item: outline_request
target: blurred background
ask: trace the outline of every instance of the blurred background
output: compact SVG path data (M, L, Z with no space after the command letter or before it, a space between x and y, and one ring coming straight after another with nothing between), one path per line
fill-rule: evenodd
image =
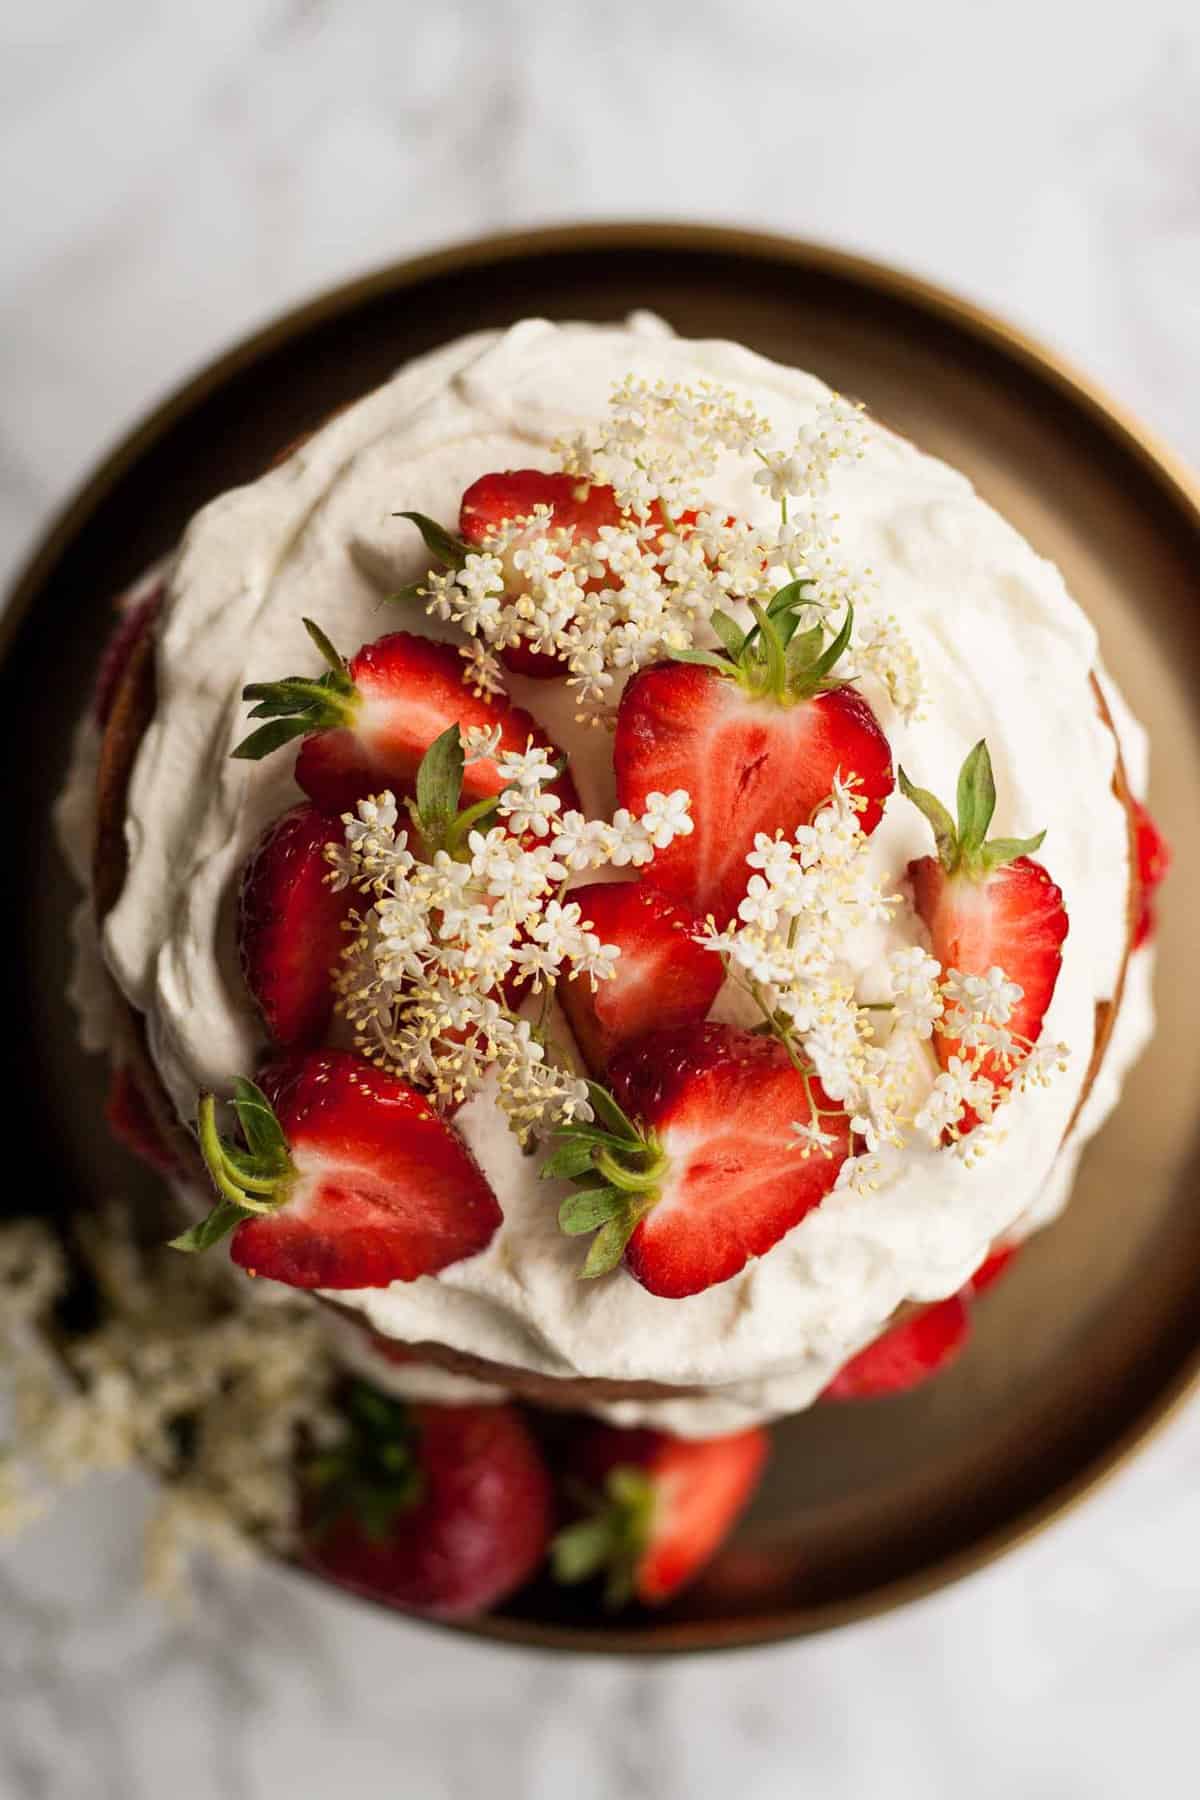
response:
M385 261L485 231L586 218L684 218L775 229L861 251L932 277L1024 324L1080 365L1194 463L1200 463L1200 13L1193 0L1148 0L1109 23L1084 0L808 4L806 0L587 5L580 0L441 0L429 9L400 0L9 0L0 19L0 575L12 574L51 514L114 439L213 353L314 291ZM179 1623L136 1594L142 1493L131 1479L91 1484L16 1549L0 1549L0 1800L273 1800L273 1796L518 1796L673 1800L736 1790L746 1800L1020 1794L1057 1800L1190 1791L1200 1640L1200 1565L1195 1554L1200 1418L1196 1402L1124 1473L1050 1531L994 1568L906 1613L789 1648L668 1666L576 1662L480 1648L375 1615L270 1571L205 1578L193 1619Z

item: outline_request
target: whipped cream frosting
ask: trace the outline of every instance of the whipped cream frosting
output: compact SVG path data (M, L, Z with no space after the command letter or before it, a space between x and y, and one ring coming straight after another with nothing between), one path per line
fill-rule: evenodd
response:
M931 700L925 719L906 724L877 689L865 688L897 757L920 784L950 797L965 750L986 736L998 781L997 835L1048 832L1041 856L1063 890L1071 927L1044 1033L1071 1045L1070 1074L1006 1106L1007 1134L974 1169L947 1152L908 1147L870 1197L839 1189L741 1276L684 1301L655 1298L621 1271L594 1284L577 1281L581 1246L558 1231L555 1214L565 1188L541 1181L485 1089L455 1119L492 1183L506 1217L487 1251L432 1278L336 1296L385 1336L431 1341L556 1377L581 1375L718 1388L699 1399L624 1403L606 1410L687 1431L720 1430L804 1406L903 1301L941 1299L965 1281L994 1240L1052 1212L1065 1196L1077 1150L1100 1122L1149 1026L1148 979L1133 980L1104 1069L1068 1146L1061 1145L1091 1057L1096 1002L1114 994L1125 943L1128 849L1125 813L1111 791L1116 746L1088 687L1098 656L1095 632L1059 576L956 472L877 425L864 462L835 476L831 497L846 557L871 567L920 658ZM596 421L621 376L714 381L740 390L786 442L830 397L823 382L729 343L684 341L648 316L618 326L556 325L537 320L465 338L416 362L332 421L259 481L221 496L192 520L170 570L158 649L158 708L137 757L128 803L129 878L103 929L103 956L120 989L146 1017L150 1049L182 1118L193 1119L197 1092L255 1067L264 1039L237 965L235 911L239 870L260 831L298 798L290 750L253 764L229 758L246 725L241 685L313 666L302 617L314 616L344 652L399 627L447 635L415 609L387 606L385 596L424 573L428 558L401 507L453 524L463 488L491 468L553 465L552 440ZM565 686L511 678L510 689L567 751L586 810L607 815L615 803L608 735L577 724ZM929 826L896 794L871 842L874 865L896 887L910 858L931 852ZM739 463L710 484L715 506L747 518L769 518L771 505ZM907 904L861 948L864 982L890 949L924 936ZM1145 741L1121 708L1122 740L1136 769ZM738 1016L724 995L715 1015Z

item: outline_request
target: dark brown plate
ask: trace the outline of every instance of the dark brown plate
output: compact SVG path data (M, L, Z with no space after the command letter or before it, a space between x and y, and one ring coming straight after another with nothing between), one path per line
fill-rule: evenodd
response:
M1196 943L1188 919L1200 801L1200 509L1185 476L1113 407L1043 351L988 316L913 279L827 250L733 231L645 225L560 230L478 243L389 269L313 303L232 352L171 399L111 456L53 530L20 581L5 618L0 713L6 792L8 1117L40 1145L36 1185L8 1183L3 1205L24 1211L36 1192L51 1211L131 1180L99 1124L102 1072L79 1053L63 995L70 888L53 851L47 818L107 625L106 600L171 545L191 511L218 490L256 475L278 448L415 355L463 331L532 314L607 320L649 306L689 334L733 336L780 360L814 369L925 447L954 461L1063 573L1099 626L1106 659L1155 737L1154 805L1177 849L1161 934L1160 1032L1110 1126L1088 1152L1073 1206L978 1308L976 1340L958 1367L908 1399L818 1409L778 1427L773 1468L753 1513L702 1584L671 1612L644 1623L607 1625L570 1598L535 1590L510 1611L473 1627L481 1635L532 1644L629 1651L732 1646L811 1632L895 1605L979 1566L1048 1520L1114 1467L1182 1395L1200 1365L1200 1229L1195 1146L1200 1067Z

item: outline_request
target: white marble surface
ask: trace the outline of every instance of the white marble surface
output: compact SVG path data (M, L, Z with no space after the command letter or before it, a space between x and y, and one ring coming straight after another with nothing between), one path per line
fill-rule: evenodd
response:
M638 214L752 223L830 240L906 264L1005 311L1064 349L1200 463L1200 15L1193 0L1148 0L1120 15L1079 0L811 5L775 0L631 6L521 0L377 0L9 0L0 20L0 164L6 172L0 251L0 570L12 570L49 512L143 408L224 343L323 285L398 254L513 223ZM17 1551L0 1554L0 1800L322 1800L326 1794L658 1799L737 1792L748 1800L962 1795L1077 1800L1195 1791L1194 1712L1200 1668L1200 1405L1194 1403L1134 1466L1057 1528L987 1573L907 1613L802 1646L671 1667L603 1665L488 1651L379 1617L270 1573L208 1581L192 1625L174 1625L133 1592L140 1496L130 1481L92 1485Z

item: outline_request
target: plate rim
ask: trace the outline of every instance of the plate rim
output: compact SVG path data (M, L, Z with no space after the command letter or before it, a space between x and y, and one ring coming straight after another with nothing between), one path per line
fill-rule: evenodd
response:
M106 449L34 538L7 585L0 622L0 662L6 662L42 587L76 535L103 504L126 470L195 405L261 357L358 304L464 270L569 252L682 251L732 255L829 275L953 327L1041 381L1134 459L1200 541L1200 480L1185 460L1071 359L996 312L914 272L826 243L777 233L696 222L635 220L553 224L472 237L367 270L283 311L192 371ZM1008 1551L1028 1542L1117 1475L1133 1455L1171 1422L1200 1383L1200 1339L1140 1414L1080 1470L1008 1521L932 1564L850 1597L748 1619L653 1621L640 1628L596 1628L550 1624L501 1614L441 1627L456 1635L526 1649L646 1656L753 1648L809 1636L886 1614L985 1569Z

